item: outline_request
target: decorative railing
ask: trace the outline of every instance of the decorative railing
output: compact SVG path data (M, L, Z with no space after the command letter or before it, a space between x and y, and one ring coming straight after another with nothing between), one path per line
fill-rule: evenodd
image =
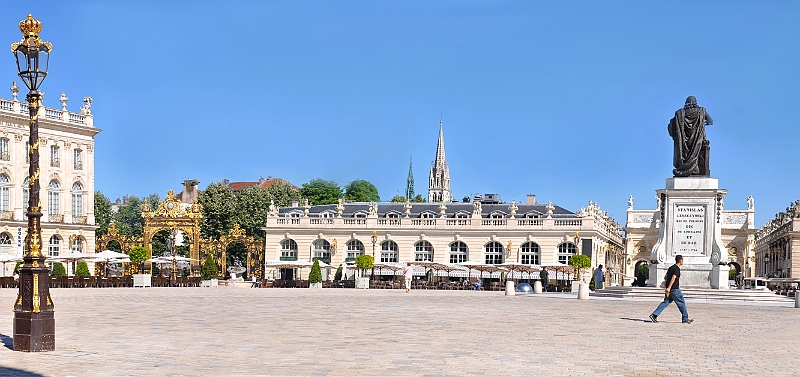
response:
M69 113L69 117L68 118L69 122L74 123L86 124L85 123L85 116L79 114Z
M518 221L518 225L523 226L543 226L544 222L543 219L521 219L519 220Z
M83 165L82 162L77 162L75 163L74 164L74 170L81 170L83 169Z
M52 167L60 167L60 160L58 159L52 159L50 165Z
M582 224L582 220L578 219L557 219L553 222L555 226L579 226Z
M74 216L73 219L73 223L78 224L87 224L87 216Z
M58 214L54 214L52 215L48 215L48 222L55 223L63 223L64 221L64 215Z
M282 256L278 259L281 261L295 261L298 259L297 256Z
M3 110L9 111L13 111L13 103L12 101L4 100L0 100L0 109Z
M435 226L436 224L436 219L413 219L411 222L413 226Z
M49 120L55 120L83 125L92 126L91 119L87 119L87 115L80 113L72 113L66 110L53 108L49 108L42 106L40 108L43 113L42 118ZM4 99L0 99L0 111L4 111L18 113L27 116L29 113L29 105L25 102L15 101ZM88 117L92 117L89 114Z
M507 224L507 220L503 219L490 219L486 220L482 220L482 225L487 226L506 226Z
M14 218L14 212L12 211L0 211L0 219L3 220L13 220Z
M395 218L390 218L388 219L378 219L378 225L401 225L402 223L401 219Z
M314 225L327 224L332 224L334 223L334 219L330 218L310 218L310 224Z
M446 220L446 225L451 226L467 226L471 225L471 220L467 219L450 219Z
M62 116L62 111L48 108L45 108L45 117L49 119L60 119L64 116Z
M20 113L24 114L28 114L29 112L29 108L27 104L21 103L20 106Z
M329 257L314 257L312 260L312 262L316 260L318 260L325 263L330 264L331 262L331 258Z
M360 218L356 218L354 219L343 219L344 223L344 225L366 225L366 219Z
M0 160L7 161L11 160L10 159L10 153L6 151L7 152L1 153L0 154Z
M300 224L300 219L298 218L278 218L277 220L277 224L280 225L296 225Z

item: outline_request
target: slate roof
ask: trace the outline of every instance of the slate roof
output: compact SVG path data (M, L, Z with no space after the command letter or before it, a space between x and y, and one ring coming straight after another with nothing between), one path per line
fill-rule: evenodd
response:
M516 218L522 218L529 214L546 218L547 204L537 204L533 205L523 204L516 204L518 208L516 214ZM412 203L410 218L420 218L422 213L432 213L436 219L440 217L438 208L441 203ZM397 213L401 218L405 216L404 203L384 202L378 204L378 218L385 218L388 213ZM473 211L473 203L447 203L446 218L454 218L459 213L464 213L471 218ZM345 203L342 218L353 218L358 213L369 214L369 203L361 202ZM496 213L507 217L511 214L509 210L510 202L501 204L482 204L482 218L489 218L491 214ZM309 210L309 217L318 217L325 212L331 212L337 215L336 204L312 206ZM553 218L577 218L578 216L573 212L553 204ZM296 207L279 208L279 216L288 217L290 213L295 212L302 214L305 209L301 206Z

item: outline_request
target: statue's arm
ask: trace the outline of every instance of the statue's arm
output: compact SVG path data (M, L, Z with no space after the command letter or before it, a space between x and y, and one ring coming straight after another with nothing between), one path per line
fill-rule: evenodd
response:
M710 115L706 112L705 113L705 125L713 125L713 120Z

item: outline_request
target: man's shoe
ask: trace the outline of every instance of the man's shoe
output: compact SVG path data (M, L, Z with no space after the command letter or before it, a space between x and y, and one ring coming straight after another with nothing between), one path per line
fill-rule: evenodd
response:
M649 317L651 320L651 322L655 323L659 322L657 320L657 316L653 314L652 313Z
M682 323L686 324L690 324L695 320L691 319L687 319L689 320L682 322Z

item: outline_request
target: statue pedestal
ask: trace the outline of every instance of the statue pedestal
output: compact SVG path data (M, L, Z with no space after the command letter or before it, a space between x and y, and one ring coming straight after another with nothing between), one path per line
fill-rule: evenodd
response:
M720 214L723 208L723 200L727 192L718 188L717 178L701 177L677 177L666 179L666 189L657 190L660 201L660 223L658 240L653 248L650 272L650 283L657 286L662 282L668 268L674 263L676 255L683 255L680 283L680 287L727 288L727 270L724 276L724 284L720 284L722 270L729 267L719 265L724 248L721 238Z

